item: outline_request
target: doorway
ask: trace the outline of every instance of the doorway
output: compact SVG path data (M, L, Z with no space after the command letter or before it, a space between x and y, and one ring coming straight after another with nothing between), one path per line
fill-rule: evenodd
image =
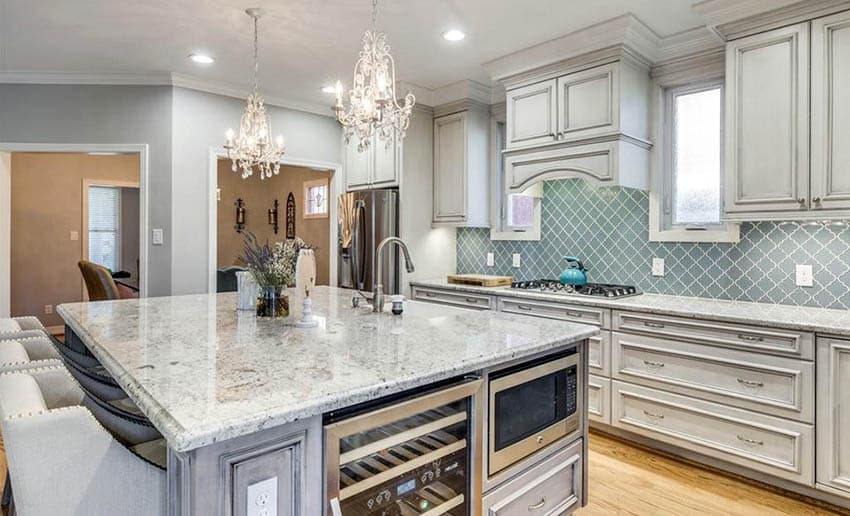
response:
M241 172L232 172L230 159L218 158L216 165L216 270L223 272L234 266L240 266L245 236L250 233L256 236L259 242L279 243L287 239L288 231L315 248L317 270L316 285L331 285L331 257L336 255L336 249L331 247L330 242L336 227L332 217L330 197L334 178L334 170L288 165L282 165L279 174L260 181L259 172L246 179L242 179ZM288 220L288 201L290 197L293 204L292 220ZM218 284L216 290L222 291Z
M58 304L85 300L85 288L77 263L94 255L115 273L122 268L122 250L134 273L137 290L141 286L143 274L141 187L142 155L138 152L10 152L9 157L10 227L9 235L10 277L9 291L11 316L34 315L53 333L61 333L64 324L54 310ZM128 193L124 204L131 209L122 216L134 229L122 228L121 198L124 187ZM90 224L90 214L99 216L96 224ZM90 247L89 243L101 243L99 247ZM110 241L113 251L106 251ZM120 248L122 240L128 247Z

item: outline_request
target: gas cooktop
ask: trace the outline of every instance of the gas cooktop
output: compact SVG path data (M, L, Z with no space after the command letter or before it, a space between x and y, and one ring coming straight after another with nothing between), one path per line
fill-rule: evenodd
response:
M568 295L581 295L610 298L620 298L638 295L641 293L634 286L593 283L589 283L583 286L564 285L558 280L540 279L538 280L533 280L512 282L511 289L518 289L542 292L563 294Z

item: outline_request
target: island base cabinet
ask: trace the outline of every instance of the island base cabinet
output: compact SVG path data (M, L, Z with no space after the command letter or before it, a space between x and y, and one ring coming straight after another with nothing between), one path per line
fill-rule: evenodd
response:
M817 457L818 469L817 476L818 488L850 498L850 340L828 339L818 338L817 373L818 378L817 397Z
M485 516L554 515L570 514L582 506L583 473L582 452L583 441L579 439L561 451L507 483L489 492L483 497L482 512Z
M588 418L592 421L611 425L611 379L590 374L588 381Z
M615 427L708 456L810 487L814 486L814 426L764 415L715 403L613 380L612 385L612 423Z

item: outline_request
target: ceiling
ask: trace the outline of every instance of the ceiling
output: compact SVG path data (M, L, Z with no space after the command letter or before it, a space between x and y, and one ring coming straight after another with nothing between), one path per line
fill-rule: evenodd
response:
M362 31L370 24L370 0L0 0L0 72L147 73L176 73L247 87L251 82L251 21L243 9L258 5L266 11L260 26L261 87L264 94L303 103L330 104L331 100L319 87L336 80L350 81ZM692 6L697 0L385 0L379 3L379 28L386 31L397 66L397 78L432 90L466 78L490 85L490 79L480 64L510 53L629 12L637 16L662 37L702 25ZM441 33L450 28L460 28L467 33L467 40L453 44L442 39ZM197 65L186 58L190 52L206 53L217 59L214 65Z

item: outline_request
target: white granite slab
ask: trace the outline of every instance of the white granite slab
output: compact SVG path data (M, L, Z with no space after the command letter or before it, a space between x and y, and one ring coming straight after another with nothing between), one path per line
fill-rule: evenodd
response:
M411 286L430 287L456 291L559 302L690 318L707 319L724 322L758 325L850 337L850 311L812 307L761 303L645 293L635 296L618 299L599 298L580 295L570 295L519 290L505 287L484 287L450 284L444 279L411 281Z
M314 310L320 321L319 328L297 329L291 325L301 316L297 309L289 321L256 318L252 313L236 312L237 294L183 296L60 305L57 310L160 431L174 450L184 451L496 365L518 358L563 347L599 333L591 326L488 312L473 311L409 301L404 315L373 314L368 307L351 308L351 291L319 286L314 293Z

